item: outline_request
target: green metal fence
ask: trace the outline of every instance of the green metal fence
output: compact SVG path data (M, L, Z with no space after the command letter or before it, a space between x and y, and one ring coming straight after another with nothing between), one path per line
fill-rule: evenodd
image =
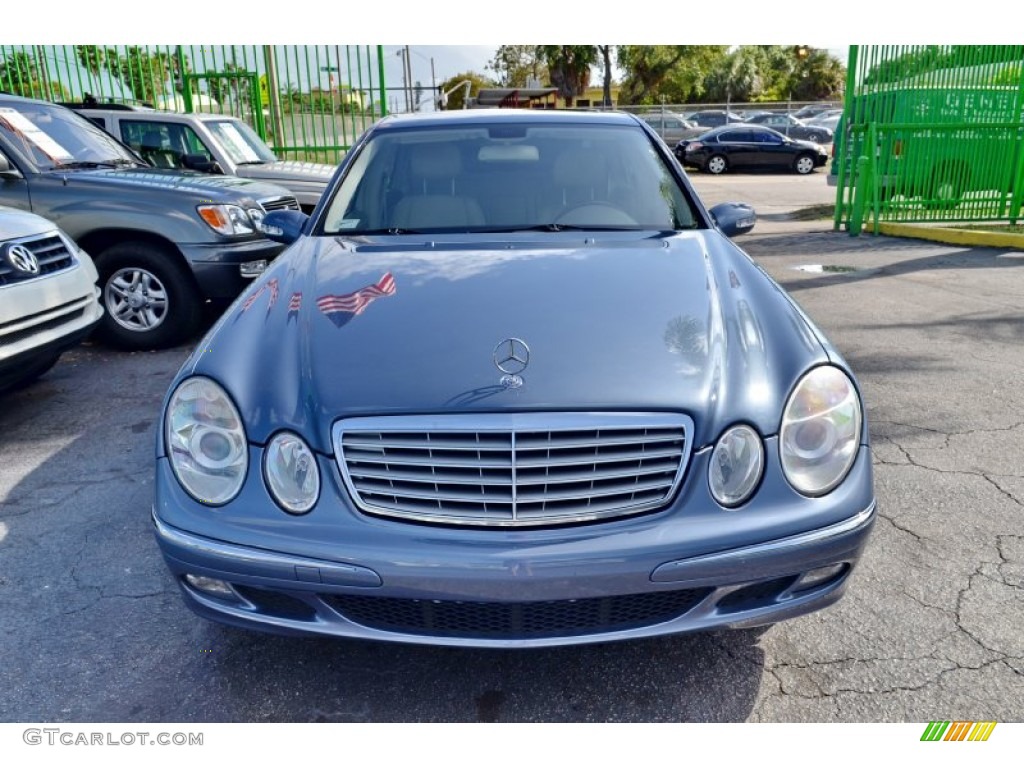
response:
M177 111L231 114L245 120L282 156L335 163L368 126L387 112L383 51L380 46L188 46L2 45L0 49L0 91L57 101L81 101L90 96L100 102L140 104Z
M1024 46L852 46L850 54L843 130L837 138L833 172L837 175L836 224L856 234L870 221L876 232L880 222L1018 221L1024 192Z

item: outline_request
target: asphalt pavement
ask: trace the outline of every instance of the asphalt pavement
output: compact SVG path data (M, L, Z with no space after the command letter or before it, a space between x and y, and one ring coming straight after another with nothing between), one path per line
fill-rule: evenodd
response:
M197 618L183 605L150 533L154 431L165 390L190 347L129 355L90 345L71 352L40 383L0 398L0 629L4 650L0 671L0 721L182 722L209 721L1024 721L1024 253L834 233L830 221L789 222L788 211L829 200L823 172L809 176L693 177L710 205L728 199L752 201L762 218L754 232L737 241L803 306L849 360L863 387L873 445L880 518L845 597L830 609L760 631L724 632L553 650L495 651L411 647L378 643L280 638L221 627Z

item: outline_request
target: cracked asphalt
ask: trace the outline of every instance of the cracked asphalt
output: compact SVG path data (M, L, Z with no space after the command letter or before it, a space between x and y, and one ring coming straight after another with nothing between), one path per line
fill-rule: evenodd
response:
M872 438L880 519L844 599L830 609L761 631L725 632L563 649L503 652L280 638L225 628L200 620L185 608L159 556L150 529L153 439L160 401L189 347L129 355L89 345L72 351L37 385L0 398L0 670L0 721L180 722L197 721L835 721L1024 720L1024 254L830 232L830 222L788 223L768 218L739 242L804 307L850 361L863 387ZM749 183L715 178L711 199L750 199ZM797 271L808 263L859 268L851 273ZM767 201L781 199L771 180L757 183Z

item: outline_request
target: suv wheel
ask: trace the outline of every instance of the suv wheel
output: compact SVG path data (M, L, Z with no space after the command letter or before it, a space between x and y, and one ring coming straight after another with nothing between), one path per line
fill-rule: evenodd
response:
M102 251L96 258L105 313L96 333L100 339L114 346L126 349L150 349L171 346L187 338L197 327L201 317L201 301L196 286L175 260L174 256L159 246L141 242L123 242Z

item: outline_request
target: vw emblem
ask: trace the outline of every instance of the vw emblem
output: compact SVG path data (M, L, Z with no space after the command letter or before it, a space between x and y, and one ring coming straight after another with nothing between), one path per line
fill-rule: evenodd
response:
M498 343L493 352L493 359L496 366L502 373L513 375L521 373L528 366L530 354L529 348L523 340L516 338L508 338Z
M31 275L37 275L40 271L40 267L37 259L33 253L26 247L22 245L14 245L8 247L6 251L6 258L15 269L21 272Z

